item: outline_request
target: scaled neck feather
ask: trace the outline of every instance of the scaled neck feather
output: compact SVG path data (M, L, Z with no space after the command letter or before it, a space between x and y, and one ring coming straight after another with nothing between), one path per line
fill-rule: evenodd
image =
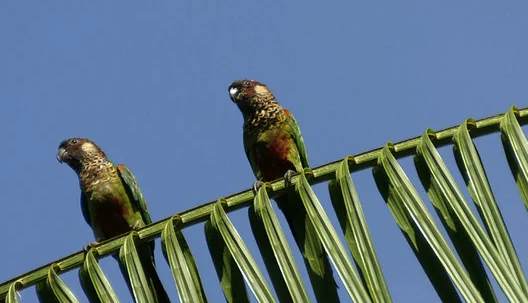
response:
M244 119L244 124L243 128L246 130L272 129L280 125L287 118L283 108L279 105L272 95L271 98L265 98L261 97L255 102L251 102L250 106L243 111Z
M98 155L89 155L85 162L83 164L79 174L80 188L85 192L89 192L93 190L96 186L109 181L113 179L118 178L118 173L116 167L106 157Z

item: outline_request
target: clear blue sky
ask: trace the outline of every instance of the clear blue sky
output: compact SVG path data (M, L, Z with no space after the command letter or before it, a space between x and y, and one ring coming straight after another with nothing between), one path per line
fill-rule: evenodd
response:
M243 2L180 3L165 1L114 1L93 3L68 1L2 1L0 5L0 122L2 138L0 179L2 191L2 247L0 251L0 282L79 250L94 237L80 214L78 181L72 170L55 159L59 142L74 135L90 138L101 146L113 162L127 164L137 176L154 220L250 187L254 180L242 146L242 116L229 98L227 87L235 79L249 77L268 84L282 104L296 115L305 139L312 167L353 154L421 134L428 127L439 129L461 123L468 117L480 118L506 111L513 104L524 108L528 99L528 4L521 1L502 3L474 1L428 4L421 1L385 1L381 3L327 3L323 5ZM394 301L399 302L432 302L439 301L376 189L370 169L353 175ZM527 215L506 163L498 134L476 140L524 267L528 265ZM220 301L221 292L200 225L185 229L211 302ZM130 302L128 292L112 257L101 261L123 302ZM261 263L250 232L246 209L229 215ZM156 254L162 277L176 303L176 290L158 244ZM63 275L65 281L83 301L76 271ZM334 220L325 184L315 187L321 201ZM409 175L416 180L411 158L401 161ZM24 301L35 301L33 288L22 292ZM442 148L441 153L453 164L451 148Z

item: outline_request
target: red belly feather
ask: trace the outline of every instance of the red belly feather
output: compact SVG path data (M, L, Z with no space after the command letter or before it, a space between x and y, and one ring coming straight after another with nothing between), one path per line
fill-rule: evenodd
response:
M131 230L131 227L126 219L130 212L128 208L122 203L121 198L114 197L113 199L109 199L103 202L95 202L93 206L94 215L92 219L92 224L96 224L93 226L98 226L105 239L111 238L127 232Z
M292 147L296 148L293 142L287 138L283 137L278 137L277 139L271 142L259 142L256 144L255 155L255 159L263 177L264 181L271 181L283 177L285 173L289 170L295 171L295 167L288 158Z

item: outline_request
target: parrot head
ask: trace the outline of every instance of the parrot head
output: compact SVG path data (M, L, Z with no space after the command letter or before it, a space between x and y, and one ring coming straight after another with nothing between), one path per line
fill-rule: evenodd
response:
M60 143L57 155L57 159L60 163L64 163L68 164L71 168L77 172L79 172L82 167L83 163L91 160L96 157L106 157L103 151L93 142L87 139L83 138L72 138L65 140Z
M243 113L250 111L261 110L263 106L271 102L275 102L274 97L272 93L266 85L258 82L254 80L244 79L235 81L228 87L231 100L238 106Z

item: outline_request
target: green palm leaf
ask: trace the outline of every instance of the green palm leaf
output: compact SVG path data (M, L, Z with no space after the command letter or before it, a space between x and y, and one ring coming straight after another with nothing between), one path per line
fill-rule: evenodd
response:
M329 182L329 188L331 199L348 244L370 296L374 302L392 302L389 291L382 273L380 265L376 255L359 199L350 175L349 162L354 162L353 158L346 157L341 163L336 173L336 179Z
M40 302L47 303L57 302L58 303L77 303L79 302L68 287L64 283L59 277L56 272L55 268L58 268L58 265L53 264L49 267L46 279L38 283L36 288L38 297Z
M467 185L472 198L475 203L493 243L506 264L514 274L524 292L528 294L528 286L518 258L506 226L499 209L477 150L469 134L469 128L474 129L476 125L475 120L469 119L459 127L454 139L455 144L454 150L457 163ZM490 297L486 302L490 302Z
M456 293L450 286L442 271L435 271L439 267L434 258L437 258L464 298L470 302L483 302L482 297L472 282L468 274L449 247L425 206L418 193L392 154L391 149L393 149L392 144L387 144L379 157L379 166L375 173L380 190L388 202L389 206L402 230L405 232L412 247L438 293L445 302L459 302ZM430 250L422 250L426 245L430 245Z
M213 225L211 221L207 221L205 225L205 230L206 238L209 249L217 274L219 280L227 302L232 303L250 303L243 277L221 235L218 229Z
M417 156L414 158L417 171L421 181L435 209L455 248L471 279L479 291L486 302L496 302L497 300L489 282L488 278L481 260L468 232L464 228L462 223L456 215L443 195L439 194L441 191L438 187L438 183L434 180L428 167L423 157ZM433 136L433 134L428 135Z
M513 106L504 116L500 124L501 136L503 145L507 158L509 164L520 192L525 204L525 207L528 208L528 142L516 118L519 114L519 110Z
M254 206L250 208L250 218L254 234L257 242L262 253L269 272L276 289L281 302L310 302L304 285L283 231L272 207L270 200L266 191L266 186L262 186L254 200Z
M170 267L181 301L207 302L195 261L181 230L205 220L205 236L226 300L231 303L245 303L250 301L247 290L248 285L258 302L275 302L275 298L262 273L226 213L252 204L249 214L252 228L280 302L309 302L308 291L302 280L281 226L269 200L294 191L300 196L309 220L350 296L356 302L391 302L390 294L377 259L358 197L350 173L372 167L376 184L394 218L442 301L447 302L461 302L461 297L470 302L497 302L486 273L490 271L507 298L513 302L528 302L528 284L473 139L500 130L505 154L526 207L528 208L528 142L520 126L528 123L528 110L512 107L507 113L477 121L469 119L461 125L436 132L429 130L421 136L350 157L315 168L293 177L294 188L281 179L267 184L256 194L249 190L185 211L126 234L100 243L89 251L79 251L0 284L0 302L19 302L17 291L35 285L40 302L79 302L57 274L79 268L79 275L84 291L91 302L119 302L96 259L119 252L120 265L137 302L153 302L137 249L161 234L164 255ZM420 180L452 242L455 250L449 246L415 188L395 158L413 155ZM333 205L358 269L358 274L336 232L310 185L331 180L329 188ZM473 214L436 148L453 144L456 162L483 223Z
M429 130L422 136L422 140L418 147L418 157L422 157L430 172L431 176L431 181L436 185L431 187L431 190L437 191L435 196L441 196L445 200L456 215L466 230L484 260L488 265L507 297L514 302L528 302L528 296L522 290L519 283L498 253L495 247L478 222L472 213L457 187L453 178L450 174L431 141L429 136L434 136L433 131Z
M310 220L314 226L318 236L323 244L325 249L343 282L351 298L356 302L371 302L369 295L363 286L338 236L329 219L308 182L303 172L297 180L296 189L300 195Z
M189 247L180 229L176 229L175 222L181 222L180 218L176 216L173 220L168 221L161 235L164 254L172 270L173 277L176 285L181 302L190 302L203 303L207 302L195 262ZM177 226L182 225L177 223Z
M119 252L119 257L124 268L128 276L135 299L137 303L144 303L155 302L154 297L149 288L147 279L143 270L136 246L135 239L138 235L136 231L130 233L130 235L126 237L125 241Z
M99 302L104 303L117 303L119 301L109 282L103 272L93 254L96 253L96 248L91 248L88 252L85 260L79 271L79 275L82 286L91 303Z
M9 290L5 299L5 303L18 303L18 294L16 288L16 287L18 283L14 282L16 283L13 283L9 289Z
M211 221L212 227L216 229L220 234L226 246L241 272L246 282L259 302L276 302L272 295L270 289L251 254L238 233L227 216L223 208L223 201L219 201L215 206L211 215Z

